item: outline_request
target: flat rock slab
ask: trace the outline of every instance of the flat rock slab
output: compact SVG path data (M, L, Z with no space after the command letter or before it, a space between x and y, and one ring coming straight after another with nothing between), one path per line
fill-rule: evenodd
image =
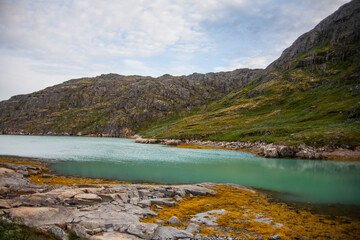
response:
M74 202L79 203L83 203L85 204L93 202L101 202L102 200L102 198L95 194L91 193L81 193L83 194L78 194L74 196Z
M114 232L106 232L102 234L104 235L98 236L94 236L90 237L90 240L139 240L142 239L136 236L124 233Z
M25 225L34 226L52 225L57 224L61 224L70 221L69 217L71 210L63 208L62 209L58 208L48 207L21 207L17 208L9 209L9 213L11 217L19 217L23 219Z

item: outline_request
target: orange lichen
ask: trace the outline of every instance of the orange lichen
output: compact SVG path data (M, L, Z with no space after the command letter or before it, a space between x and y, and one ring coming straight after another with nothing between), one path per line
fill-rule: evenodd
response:
M250 152L256 154L258 153L258 151L250 149L243 148L239 149L235 149L228 147L220 147L208 146L194 145L180 144L173 147L180 148L197 149L213 149L226 150L230 150L243 151Z
M33 161L28 159L18 158L4 157L0 157L0 162L4 163L8 163L20 165L29 165L45 167L46 165L46 163L38 161Z
M48 185L57 186L62 185L71 186L75 185L94 184L106 184L104 185L113 184L120 184L121 182L113 180L95 179L82 177L74 176L65 176L49 175L48 177L44 178L42 174L31 176L29 178L31 183L41 185Z
M305 237L311 239L356 239L360 234L360 220L346 217L335 216L329 217L324 215L314 214L306 210L300 209L293 209L283 203L275 202L271 202L269 196L250 191L229 187L224 185L220 185L215 189L218 193L213 196L196 196L192 199L187 196L182 201L178 201L179 206L171 207L165 207L161 210L157 212L158 216L143 219L144 222L149 222L153 223L158 219L167 220L173 216L177 216L185 225L189 224L192 217L196 214L213 210L223 209L227 212L218 216L217 223L220 226L214 226L200 225L202 234L212 235L216 233L227 234L238 237L256 238L260 236L267 238L273 235L273 233L279 234L284 239L292 239L301 237ZM151 209L155 210L154 205Z
M180 148L197 149L217 149L228 150L232 150L232 148L220 147L209 146L193 145L179 144L181 145L177 145L173 147Z
M31 183L41 185L63 185L70 186L74 185L93 184L126 184L126 183L114 180L98 179L89 178L76 176L61 176L49 174L52 170L46 167L48 165L44 162L37 161L31 160L24 158L18 158L0 157L0 162L21 165L29 165L36 166L40 167L43 171L37 170L28 171L28 177Z

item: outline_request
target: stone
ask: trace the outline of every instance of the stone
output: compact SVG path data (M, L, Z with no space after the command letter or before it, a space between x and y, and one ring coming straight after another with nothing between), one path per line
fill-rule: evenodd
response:
M177 228L165 226L159 226L154 233L152 238L153 240L157 240L182 239L188 239L193 237L193 235L185 231L177 229Z
M42 174L41 177L44 178L51 178L53 176L49 174Z
M278 151L276 147L272 147L270 146L266 148L265 147L264 153L264 157L267 158L278 158L279 156Z
M168 224L172 224L172 225L181 223L181 222L176 216L172 216L167 222Z
M127 203L124 207L126 212L130 214L134 214L144 216L157 216L158 214L153 211L149 209L144 209L134 205L128 204Z
M91 237L90 236L87 232L87 229L84 227L78 224L73 224L71 228L72 230L78 237L87 239Z
M129 201L129 198L127 193L118 193L118 195L123 202L126 203Z
M56 199L60 200L62 202L66 200L67 199L69 199L80 193L84 193L80 190L70 189L68 190L64 190L59 194L56 196Z
M203 187L192 185L184 185L180 187L182 187L186 193L189 193L193 195L200 195L205 196L207 194L215 195L216 193L216 191Z
M176 201L180 201L184 199L178 195L175 195L174 198Z
M192 233L194 232L198 232L199 230L199 226L193 223L190 223L186 229L186 232Z
M101 197L102 200L105 201L113 201L117 199L118 198L118 194L115 193L111 194L99 193L98 196Z
M59 227L55 225L50 226L47 230L48 234L49 233L57 239L61 240L65 240L68 239L68 235L66 234L64 230Z
M268 238L268 240L277 240L281 239L280 235L275 235L273 236Z
M74 196L74 202L78 204L86 204L100 202L102 201L101 197L98 196L98 195L90 193L86 193L82 194L78 194Z
M44 199L41 197L34 194L32 195L27 199L27 203L30 205L37 206L47 205L48 202Z
M141 223L137 224L131 224L127 230L127 233L138 236L139 237L145 239L151 239L155 231L158 226L157 224L145 223Z
M140 206L149 207L154 204L161 205L163 205L171 207L178 205L176 202L171 201L171 199L167 198L156 198L154 199L149 199L140 201L139 204Z
M278 153L280 157L293 157L295 154L295 152L293 148L289 146L279 146L278 149Z

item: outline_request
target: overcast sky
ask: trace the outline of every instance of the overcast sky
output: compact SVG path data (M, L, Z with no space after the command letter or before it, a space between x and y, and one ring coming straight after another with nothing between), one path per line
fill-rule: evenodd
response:
M233 70L237 68L264 68L280 56L281 52L293 42L300 35L310 30L321 20L335 11L349 0L165 0L0 0L0 100L4 100L14 95L28 93L74 78L100 75L106 73L116 73L124 75L139 75L160 76L164 74L185 75L195 72L202 73Z

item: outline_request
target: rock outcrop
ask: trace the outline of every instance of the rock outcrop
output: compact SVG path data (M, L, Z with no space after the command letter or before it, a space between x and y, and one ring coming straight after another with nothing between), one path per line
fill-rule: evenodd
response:
M196 231L196 227L192 226L189 231L181 230L174 227L169 227L151 223L142 223L140 219L158 215L149 208L153 205L171 207L178 204L173 200L175 196L184 197L189 194L197 195L216 194L216 191L208 188L213 186L206 184L173 186L153 185L104 185L100 186L94 185L88 185L68 187L64 186L55 187L31 185L26 177L22 174L15 172L21 165L3 163L2 165L13 169L0 167L1 192L0 197L0 214L12 218L21 218L24 224L45 230L60 239L67 239L67 234L63 228L70 229L79 237L90 239L118 239L121 235L122 239L189 239L194 236L190 231ZM174 217L168 220L173 225L181 222L178 218ZM25 167L20 167L26 171L30 170L34 166ZM26 195L23 188L27 189Z
M261 141L253 142L219 142L211 141L189 140L161 139L149 139L140 137L136 139L136 143L151 144L180 145L182 144L184 147L189 146L209 147L222 149L250 151L257 154L259 156L267 158L290 158L313 159L331 159L354 160L360 160L360 148L352 149L324 147L318 147L318 148L302 144L298 146L291 146L271 143L269 144Z

